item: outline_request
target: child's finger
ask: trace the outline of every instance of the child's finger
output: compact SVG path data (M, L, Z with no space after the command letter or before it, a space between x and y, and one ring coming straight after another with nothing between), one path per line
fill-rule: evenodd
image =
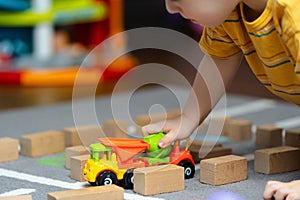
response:
M275 194L279 187L279 182L277 181L268 181L265 187L264 194L263 193L264 200L271 200L273 199L273 195Z
M153 133L160 132L162 131L163 133L163 123L153 123L155 124L150 124L142 127L142 132L143 136L146 136Z
M177 137L177 133L171 130L171 131L166 134L159 142L158 144L160 148L164 148L170 145L175 141Z

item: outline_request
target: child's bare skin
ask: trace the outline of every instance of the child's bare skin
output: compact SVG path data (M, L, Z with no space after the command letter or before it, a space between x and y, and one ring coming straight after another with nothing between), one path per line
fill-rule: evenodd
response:
M296 180L298 181L286 182L288 183L276 181L269 181L266 185L264 193L264 200L300 200L300 180Z

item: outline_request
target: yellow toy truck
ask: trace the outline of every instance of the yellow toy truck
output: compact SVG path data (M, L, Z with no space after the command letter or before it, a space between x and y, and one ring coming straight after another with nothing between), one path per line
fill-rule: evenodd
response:
M174 145L162 149L158 147L158 142L165 134L161 132L144 137L144 139L134 139L112 138L99 138L100 143L92 144L90 146L90 158L86 163L83 171L83 175L90 184L94 186L114 184L122 185L125 189L132 189L134 180L133 175L133 170L137 168L172 163L184 167L185 178L188 179L193 177L195 172L195 163L188 149L188 141L185 149L181 149L178 141L174 143Z

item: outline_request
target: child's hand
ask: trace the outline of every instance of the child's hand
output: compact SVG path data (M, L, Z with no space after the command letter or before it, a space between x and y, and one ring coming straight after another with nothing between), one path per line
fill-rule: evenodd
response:
M271 199L278 200L300 200L300 180L296 180L298 181L294 181L286 183L277 181L269 181L267 182L263 196L264 196L264 200L273 200Z
M189 119L183 114L180 116L172 119L151 124L142 127L143 135L145 136L154 133L159 132L163 132L168 133L160 140L159 145L159 147L164 148L168 146L173 143L176 139L177 140L183 139L189 137L192 133L193 130L197 127L197 123L192 120Z

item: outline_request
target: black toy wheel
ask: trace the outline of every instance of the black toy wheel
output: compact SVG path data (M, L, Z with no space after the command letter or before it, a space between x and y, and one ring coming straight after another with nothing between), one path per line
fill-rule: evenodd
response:
M96 185L95 183L96 186L106 185L117 184L117 177L113 172L109 171L104 171L104 172L100 174L97 178L96 183L95 181Z
M185 180L186 179L188 179L193 178L193 177L195 173L195 167L192 162L191 162L187 160L183 160L185 161L181 161L178 165L184 167Z
M90 182L89 181L90 185L95 186L97 186L96 183L97 182Z
M123 180L123 185L125 189L133 189L134 183L134 175L133 173L134 169L129 169L129 171L128 169L124 175Z

